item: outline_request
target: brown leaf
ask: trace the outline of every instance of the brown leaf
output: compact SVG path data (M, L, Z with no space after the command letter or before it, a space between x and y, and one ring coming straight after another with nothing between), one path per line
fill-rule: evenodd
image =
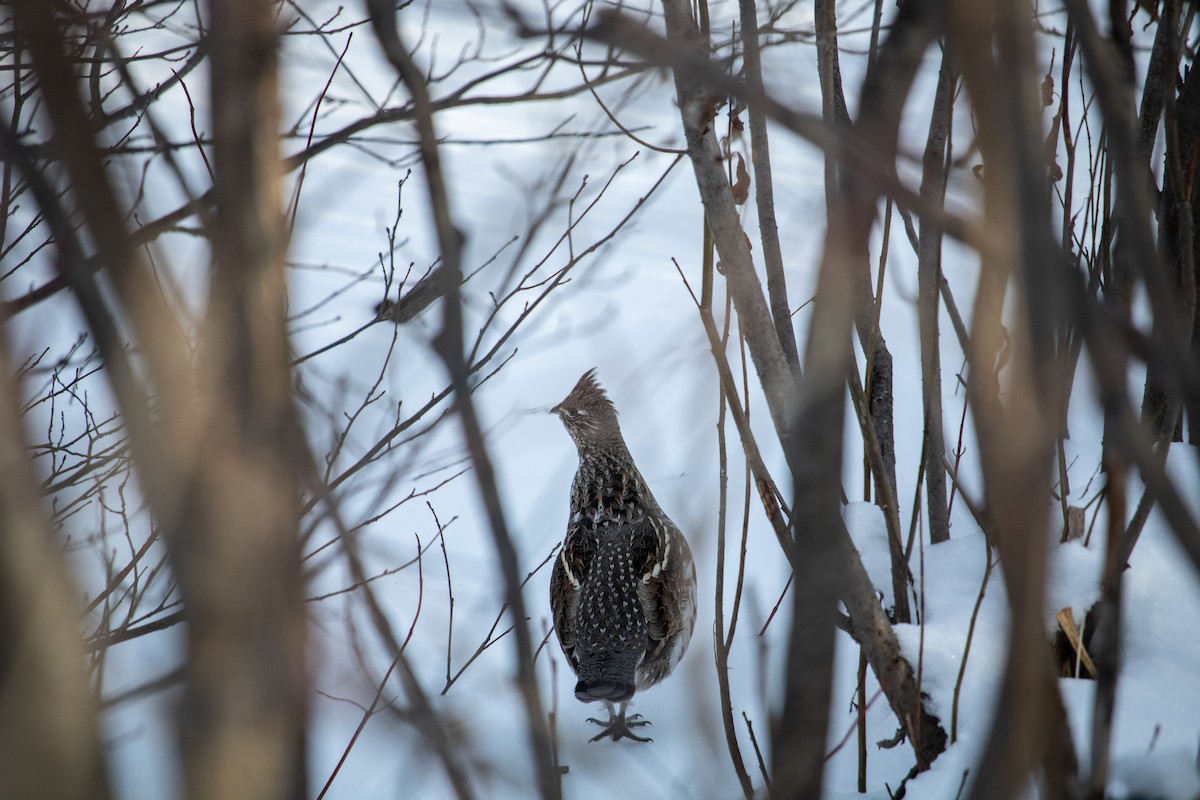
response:
M1082 540L1085 533L1085 510L1077 506L1068 506L1067 513L1067 523L1061 539L1062 542L1078 540Z
M1053 104L1054 89L1055 85L1054 80L1051 74L1048 71L1041 85L1043 107L1048 107Z
M725 99L720 97L710 96L705 99L702 118L704 122L711 122L716 116L719 110L725 103Z
M1151 24L1159 20L1159 4L1158 0L1135 0L1134 16L1140 10L1149 15Z
M1044 153L1051 180L1056 182L1063 177L1063 172L1057 161L1057 152L1062 111L1061 107L1052 121L1051 127L1044 142Z
M750 177L746 168L744 159L740 153L735 153L736 158L735 181L732 187L732 191L734 200L737 205L743 205L748 199L750 184Z

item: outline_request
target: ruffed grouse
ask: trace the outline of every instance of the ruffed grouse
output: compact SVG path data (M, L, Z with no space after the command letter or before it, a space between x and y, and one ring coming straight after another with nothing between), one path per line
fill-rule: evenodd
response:
M666 677L679 662L691 639L696 617L695 570L689 546L679 529L663 512L634 463L620 431L616 408L596 380L594 369L585 373L567 397L550 411L558 415L577 446L580 463L571 488L569 526L550 581L550 597L554 626L566 658L579 679L574 693L581 702L605 702L609 720L588 719L604 728L592 741L609 736L615 741L623 737L649 742L630 729L650 723L637 715L626 718L626 709L636 690L648 688Z

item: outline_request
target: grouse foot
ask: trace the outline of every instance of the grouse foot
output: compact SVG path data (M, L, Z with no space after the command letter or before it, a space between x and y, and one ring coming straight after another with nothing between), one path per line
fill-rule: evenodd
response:
M652 738L639 736L633 732L632 728L652 725L650 721L637 714L627 717L626 713L627 703L621 703L619 712L615 712L613 704L605 702L605 706L609 712L609 720L602 720L588 717L587 721L603 727L602 731L589 741L595 742L610 736L614 742L626 737L639 742L651 742Z

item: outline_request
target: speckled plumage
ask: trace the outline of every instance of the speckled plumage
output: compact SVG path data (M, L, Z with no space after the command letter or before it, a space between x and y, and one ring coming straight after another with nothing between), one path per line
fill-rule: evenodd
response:
M603 701L610 707L610 719L599 737L641 739L629 730L636 717L625 720L625 707L636 690L648 688L669 675L687 648L695 624L695 571L690 549L681 532L662 510L635 465L622 436L615 408L591 371L584 374L570 394L554 408L577 447L580 461L572 486L567 534L551 576L550 593L553 621L562 649L578 678L575 695L583 702ZM614 703L620 704L620 716L611 711Z

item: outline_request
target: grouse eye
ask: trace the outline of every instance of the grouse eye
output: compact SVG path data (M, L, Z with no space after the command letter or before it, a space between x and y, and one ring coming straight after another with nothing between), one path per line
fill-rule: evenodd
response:
M573 417L575 414L574 410L567 408L563 408L561 412L564 417Z

